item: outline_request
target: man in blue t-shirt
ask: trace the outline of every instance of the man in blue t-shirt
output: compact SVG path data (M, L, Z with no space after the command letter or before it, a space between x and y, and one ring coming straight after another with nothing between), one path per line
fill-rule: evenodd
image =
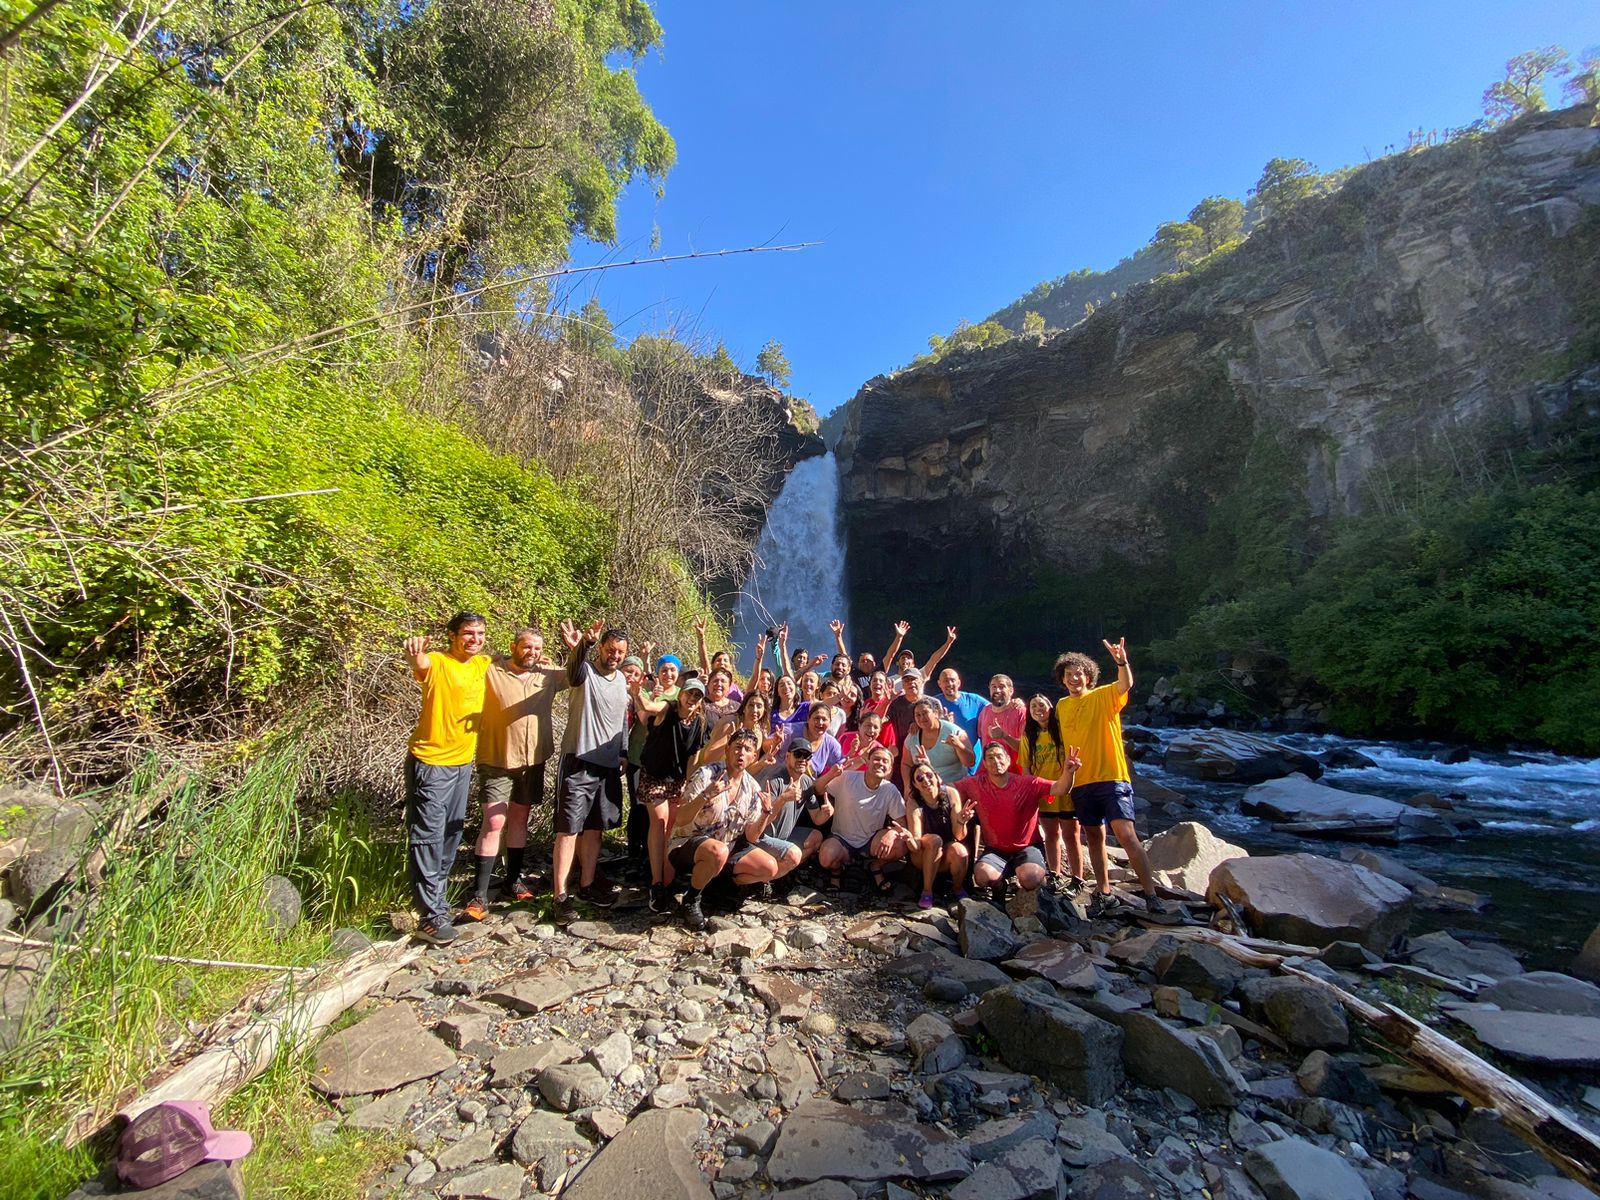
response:
M978 716L989 703L988 697L962 691L960 674L953 668L947 667L940 672L938 678L939 693L938 698L944 707L948 718L964 732L978 757L970 774L974 773L981 762L981 750L979 746Z

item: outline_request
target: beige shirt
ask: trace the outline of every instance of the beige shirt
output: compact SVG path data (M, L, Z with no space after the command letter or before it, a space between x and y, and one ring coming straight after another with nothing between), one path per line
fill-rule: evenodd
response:
M482 716L478 736L477 762L482 765L508 769L516 769L543 764L553 752L552 706L556 693L567 686L566 672L559 665L547 667L537 666L525 673L515 673L505 662L497 662L488 668Z

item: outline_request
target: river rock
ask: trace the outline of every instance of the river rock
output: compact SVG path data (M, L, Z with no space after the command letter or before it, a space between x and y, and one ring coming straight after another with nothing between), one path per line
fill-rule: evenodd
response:
M756 975L746 979L747 986L765 1003L770 1014L781 1021L796 1022L806 1017L814 998L814 992L791 980L776 976Z
M277 874L268 876L262 881L259 905L268 930L275 934L282 935L295 927L301 919L303 904L300 892L288 878Z
M511 1153L516 1162L525 1166L560 1163L564 1166L567 1152L572 1149L591 1150L590 1144L567 1118L545 1110L534 1110L518 1127L511 1141ZM554 1179L547 1168L543 1173Z
M1482 1005L1450 1005L1447 1010L1452 1018L1470 1026L1483 1043L1512 1059L1535 1066L1586 1069L1600 1068L1600 1017L1504 1010Z
M1461 942L1441 930L1409 939L1407 948L1409 962L1439 975L1464 980L1478 975L1498 980L1523 974L1522 965L1509 951L1497 945L1476 943L1469 945Z
M807 1100L783 1123L767 1167L768 1176L777 1184L805 1183L828 1178L855 1181L871 1181L906 1177L932 1182L965 1178L974 1168L966 1146L941 1129L906 1119L871 1114L829 1100Z
M916 1055L916 1069L925 1074L940 1074L958 1068L965 1059L966 1052L964 1044L951 1025L939 1014L928 1012L920 1015L906 1027L906 1042Z
M1258 784L1247 789L1240 803L1242 813L1281 822L1348 822L1364 824L1395 824L1408 809L1406 805L1381 797L1346 791L1314 782L1304 774L1292 773L1286 776Z
M1245 849L1218 838L1203 824L1191 821L1177 824L1151 838L1144 846L1152 872L1165 872L1171 885L1198 894L1204 894L1212 872L1217 865L1230 859L1249 856Z
M1061 987L1071 990L1096 990L1100 983L1100 976L1089 954L1078 943L1056 939L1040 939L1025 946L1003 964L1006 969L1016 972L1037 975Z
M614 1079L633 1062L634 1052L633 1043L626 1033L619 1030L614 1032L590 1049L585 1056L586 1060L594 1065L607 1080Z
M1302 1049L1338 1050L1348 1046L1350 1038L1349 1025L1342 1006L1328 991L1312 983L1297 979L1276 977L1258 977L1246 981L1242 986L1242 993L1253 1011L1258 1014L1290 1045Z
M1407 866L1388 855L1363 847L1347 847L1340 850L1339 857L1342 861L1355 863L1390 879L1414 891L1423 888L1438 888L1437 883L1429 877Z
M1158 976L1164 985L1183 988L1201 999L1220 1000L1230 996L1243 978L1244 968L1215 946L1187 941L1178 947L1160 968Z
M98 817L99 807L88 801L59 798L45 785L26 783L0 788L0 813L5 813L5 835L0 838L0 870L6 874L10 898L24 915L39 905L84 855Z
M582 1050L575 1044L565 1039L557 1038L550 1041L512 1047L495 1054L490 1063L491 1075L487 1085L494 1089L517 1088L533 1082L541 1072L552 1066L573 1062L581 1056Z
M1380 953L1407 927L1411 913L1411 893L1401 885L1359 866L1305 853L1235 859L1222 863L1213 874L1207 898L1220 907L1218 896L1225 896L1241 908L1255 934L1293 943L1324 946L1336 941L1356 941Z
M1164 759L1166 769L1194 778L1233 783L1247 784L1277 778L1297 771L1314 779L1322 774L1322 765L1313 757L1267 739L1236 731L1217 729L1192 731L1172 740L1168 745Z
M1338 769L1368 769L1377 767L1377 761L1352 747L1336 746L1321 753L1318 757L1324 767Z
M992 962L1004 959L1012 955L1021 944L1010 918L989 904L971 896L959 902L959 941L962 954L969 958Z
M317 1047L312 1084L324 1094L335 1097L383 1092L441 1072L456 1064L456 1055L437 1037L419 1024L414 1008L402 1003L385 1008L355 1025L331 1035Z
M1092 1106L1110 1099L1122 1081L1122 1032L1115 1026L1054 995L1020 983L989 990L977 1004L977 1016L1009 1065L1053 1081L1073 1098Z
M496 1164L452 1179L438 1189L438 1196L462 1200L520 1200L525 1179L523 1169L513 1164Z
M1535 971L1507 978L1479 992L1477 998L1480 1002L1493 1004L1505 1010L1600 1017L1600 986L1555 972Z
M599 1069L587 1061L557 1065L547 1068L539 1074L537 1084L540 1095L555 1109L562 1112L599 1105L611 1090L609 1083Z
M1037 1109L1017 1116L997 1118L983 1123L966 1135L965 1142L974 1161L983 1162L993 1159L1024 1142L1039 1138L1053 1140L1057 1137L1058 1122L1045 1110Z
M1243 1166L1268 1200L1372 1200L1372 1194L1360 1175L1345 1159L1330 1151L1298 1138L1288 1138L1255 1148L1244 1155Z
M620 1134L609 1142L562 1193L564 1200L712 1200L712 1193L696 1162L693 1145L706 1120L696 1109L647 1110L633 1119Z
M1123 1039L1123 1061L1129 1077L1152 1088L1172 1088L1204 1107L1234 1107L1250 1093L1248 1084L1228 1060L1219 1043L1208 1036L1172 1026L1153 1014L1133 1011L1120 1022Z
M1010 982L1010 977L997 965L977 959L967 959L942 948L908 955L888 961L879 969L889 974L908 978L923 986L935 975L959 980L972 993L977 994Z
M949 1200L1057 1200L1064 1195L1063 1165L1053 1140L1041 1137L1025 1141L1005 1151L990 1161L978 1163L972 1174L949 1191Z
M483 994L479 999L502 1006L518 1013L531 1014L559 1005L594 986L594 980L581 973L564 975L546 967L505 978L497 989Z

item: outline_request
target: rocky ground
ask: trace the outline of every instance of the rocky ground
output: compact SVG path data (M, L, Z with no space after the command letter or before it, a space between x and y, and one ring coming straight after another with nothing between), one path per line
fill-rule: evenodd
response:
M913 1197L1221 1200L1225 1198L1430 1200L1587 1196L1501 1127L1495 1113L1471 1109L1434 1079L1363 1043L1339 1006L1314 986L1240 966L1217 950L1138 920L1088 922L1071 902L1013 895L1006 910L972 899L948 912L860 895L824 896L800 884L774 903L748 901L698 936L639 907L618 907L560 932L523 909L498 909L451 947L432 949L362 1004L363 1019L325 1040L317 1052L317 1083L335 1110L325 1123L391 1129L411 1143L405 1162L374 1183L371 1194L509 1200L557 1193L580 1200L638 1197ZM1431 966L1387 964L1412 973L1404 985L1461 974L1447 1000L1523 980L1497 1002L1471 996L1483 1024L1549 1017L1600 1026L1600 989L1562 975L1538 981L1509 956L1459 942L1422 945ZM1337 894L1355 865L1317 860L1336 873L1322 882L1310 919L1370 923L1306 965L1351 989L1399 986L1364 941L1390 936L1383 899ZM1527 1062L1536 1088L1595 1123L1600 1106L1595 1074L1568 1055L1560 1064ZM1253 880L1234 863L1239 894L1265 914L1283 877ZM1216 846L1190 833L1187 863L1163 877L1178 883ZM1211 919L1211 907L1178 886L1194 924Z

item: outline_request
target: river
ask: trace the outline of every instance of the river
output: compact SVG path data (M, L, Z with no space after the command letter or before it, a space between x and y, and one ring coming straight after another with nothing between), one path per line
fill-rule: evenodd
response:
M1600 919L1600 762L1535 751L1507 752L1472 750L1464 763L1441 763L1434 755L1452 748L1440 744L1361 740L1328 735L1273 735L1273 740L1314 755L1343 746L1373 758L1376 767L1328 769L1321 781L1327 785L1403 801L1422 791L1455 798L1456 815L1475 818L1481 827L1454 840L1372 847L1443 883L1489 895L1494 905L1485 913L1421 913L1417 927L1491 931L1526 954L1529 967L1564 970ZM1136 764L1137 772L1185 794L1216 833L1253 851L1306 850L1335 857L1346 843L1273 833L1269 823L1239 812L1244 786L1202 782L1162 769L1158 753ZM1152 730L1164 745L1184 729Z

